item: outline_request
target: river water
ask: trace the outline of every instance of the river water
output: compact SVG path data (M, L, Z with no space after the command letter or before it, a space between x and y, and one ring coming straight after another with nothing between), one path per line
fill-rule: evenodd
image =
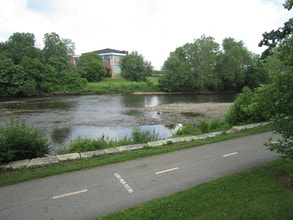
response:
M157 119L160 115L150 112L137 111L137 109L161 104L178 103L196 103L219 102L232 102L236 96L235 94L220 94L192 95L181 94L163 95L145 95L123 94L104 94L102 95L63 96L42 97L34 98L8 99L0 100L0 125L4 125L12 116L18 119L24 119L28 124L41 129L51 142L54 148L64 147L72 140L78 137L91 138L98 138L104 135L112 139L119 139L125 136L129 136L134 126L140 127L142 129L147 129L154 130L159 134L160 138L170 137L176 128L177 124L167 124L161 121L157 124L154 122L151 123L147 120L141 120L141 118Z

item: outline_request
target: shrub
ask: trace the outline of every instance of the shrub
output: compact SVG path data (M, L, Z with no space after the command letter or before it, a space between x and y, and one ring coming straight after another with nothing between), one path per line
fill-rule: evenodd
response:
M24 120L15 120L12 117L8 123L7 122L5 127L0 127L0 162L6 162L18 160L27 159L44 156L44 155L49 153L49 144L48 139L43 136L40 130L36 128L30 127L26 124Z
M237 125L242 124L255 123L265 121L269 121L278 111L274 104L279 102L278 98L276 98L276 92L272 90L271 85L264 85L257 88L254 91L245 86L241 93L236 99L228 112L225 116L226 121L231 125Z
M175 137L181 136L196 135L202 133L206 133L216 131L223 131L227 130L231 127L225 120L217 119L213 119L210 121L205 120L207 119L199 119L199 121L197 125L193 125L189 123L184 123L182 127L176 131L176 133L172 136Z
M208 133L209 131L209 124L207 120L203 119L199 119L199 122L197 126L201 132L202 133Z
M82 152L91 151L102 149L107 145L106 141L104 138L104 136L98 139L93 139L83 138L79 137L70 142L68 148L58 153L73 153L78 152L78 153Z
M217 119L212 119L209 123L209 130L210 132L215 131L224 131L230 129L231 127L225 120Z
M181 136L196 135L194 134L199 133L199 131L196 127L196 126L189 123L184 123L181 128L179 128L173 136L175 137L177 136Z
M146 143L152 141L158 140L159 134L155 132L154 128L152 131L148 130L143 130L137 127L135 127L132 131L132 135L131 139L133 144L144 143Z

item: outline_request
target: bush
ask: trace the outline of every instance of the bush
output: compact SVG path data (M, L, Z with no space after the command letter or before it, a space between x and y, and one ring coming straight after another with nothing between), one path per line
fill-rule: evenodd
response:
M12 118L8 122L5 127L0 127L0 162L7 162L44 156L44 155L49 153L49 143L47 138L42 135L40 130L36 128L30 127L22 120L16 120Z
M268 101L260 101L263 97L262 93L265 92L266 87L264 85L263 89L262 87L258 88L255 92L248 88L249 87L244 87L242 91L242 92L233 103L233 104L228 112L225 117L225 118L230 125L237 125L242 124L255 123L269 120L270 118L270 112L269 114L266 108L267 102Z
M224 120L218 119L212 119L209 123L209 130L210 132L217 131L223 131L228 130L232 127Z
M102 138L97 139L93 139L81 138L79 137L72 141L71 142L68 147L68 148L58 153L73 153L78 152L78 153L82 152L91 151L102 149L107 145L106 141L103 136Z
M181 128L179 128L173 136L175 137L178 136L183 136L194 135L198 133L199 133L199 131L196 127L196 126L189 123L184 123Z
M225 120L215 119L210 120L212 121L208 121L205 119L199 119L199 121L197 125L193 125L189 123L184 123L182 127L181 128L177 130L175 134L173 134L173 137L183 136L203 134L205 133L217 131L223 131L227 130L231 127Z
M209 131L209 124L207 120L203 119L199 119L199 122L197 126L201 132L202 133L208 133Z
M137 127L135 127L132 131L132 137L131 139L133 144L146 143L151 141L155 141L158 140L159 134L154 131L156 130L149 131L151 130L143 130Z

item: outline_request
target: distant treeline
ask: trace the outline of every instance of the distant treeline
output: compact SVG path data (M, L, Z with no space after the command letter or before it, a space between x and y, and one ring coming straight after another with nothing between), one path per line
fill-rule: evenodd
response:
M164 73L162 77L159 81L159 86L162 91L183 91L187 92L200 91L221 91L234 90L241 91L244 86L254 88L269 81L269 74L266 68L265 62L258 56L247 50L242 41L238 42L232 38L227 38L223 40L222 47L214 41L214 38L203 35L192 43L188 43L178 48L173 52L171 52L163 67Z
M0 96L30 96L57 91L74 91L83 89L87 82L87 80L82 78L78 72L70 62L70 58L74 51L74 43L68 39L61 39L57 33L44 34L44 48L42 49L35 47L35 38L34 34L28 33L15 33L5 42L0 42Z

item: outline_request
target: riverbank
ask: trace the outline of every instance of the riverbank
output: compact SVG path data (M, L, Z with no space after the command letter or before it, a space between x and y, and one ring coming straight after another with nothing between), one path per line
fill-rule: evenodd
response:
M266 132L271 130L270 126L265 123L258 123L247 125L234 127L228 131L216 132L201 135L167 139L141 144L115 147L101 150L87 152L66 154L62 155L53 156L15 161L5 164L0 164L0 172L1 176L0 181L0 186L29 180L54 175L70 172L93 167L135 159L143 157L175 151L218 142L260 133ZM33 168L35 172L31 172Z

